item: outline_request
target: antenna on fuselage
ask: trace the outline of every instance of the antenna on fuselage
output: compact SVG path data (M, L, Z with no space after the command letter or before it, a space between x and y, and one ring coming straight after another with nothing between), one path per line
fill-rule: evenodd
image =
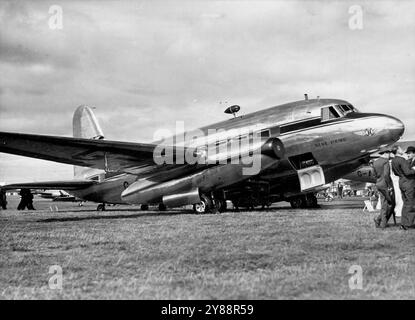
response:
M308 99L308 94L306 92L304 95L306 102Z

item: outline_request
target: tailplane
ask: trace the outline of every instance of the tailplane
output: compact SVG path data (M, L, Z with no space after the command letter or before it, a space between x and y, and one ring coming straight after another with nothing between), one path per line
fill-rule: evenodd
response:
M104 135L102 130L91 108L87 106L83 105L77 108L74 113L73 118L73 138L96 139L104 139ZM84 167L74 166L74 178L87 178L97 174L100 170L88 168Z

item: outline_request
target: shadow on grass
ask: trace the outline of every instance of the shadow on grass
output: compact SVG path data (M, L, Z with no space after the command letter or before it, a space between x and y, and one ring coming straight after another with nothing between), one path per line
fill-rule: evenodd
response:
M191 210L174 210L159 212L161 211L144 211L136 212L140 210L136 208L110 208L106 212L120 212L120 214L105 214L105 212L100 212L93 209L89 209L77 211L65 210L60 211L60 213L77 213L81 214L86 213L95 213L95 215L68 217L60 217L43 219L37 220L37 222L44 223L93 220L129 219L144 217L161 216L194 215L196 214ZM266 208L265 209L257 208L253 210L242 208L239 210L230 209L226 212L233 213L243 213L256 212L259 214L272 212L274 213L291 211L294 213L304 211L321 211L337 209L356 209L363 208L363 201L342 201L341 203L325 202L320 202L318 208L296 209L291 208L291 206L285 206ZM124 214L129 212L133 213L135 214Z
M131 219L143 217L162 216L174 216L182 214L194 214L190 211L188 212L186 211L177 211L173 212L145 212L133 214L128 214L106 215L84 216L70 217L66 217L50 218L37 220L36 222L42 223L65 222L77 221L94 220L101 220L124 219ZM136 211L135 209L130 211ZM82 212L88 212L87 210ZM122 210L125 211L127 210Z

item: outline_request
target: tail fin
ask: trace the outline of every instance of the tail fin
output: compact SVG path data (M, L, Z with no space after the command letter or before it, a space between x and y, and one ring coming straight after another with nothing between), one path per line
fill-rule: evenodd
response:
M73 118L73 138L98 139L105 139L101 128L91 108L87 106L82 105L77 108L74 113ZM86 178L89 176L96 174L99 170L84 167L74 166L74 178Z
M73 137L77 138L94 139L103 139L104 137L103 133L97 120L93 112L90 107L82 105L77 108L74 113L73 118Z

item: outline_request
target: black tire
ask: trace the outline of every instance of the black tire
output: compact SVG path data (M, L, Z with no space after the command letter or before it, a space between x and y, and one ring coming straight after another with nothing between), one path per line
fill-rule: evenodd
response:
M142 204L140 208L142 211L147 211L149 208L148 204Z
M303 208L304 204L304 201L303 197L299 196L300 197L295 197L290 199L290 203L292 208L295 209Z
M165 204L161 203L160 203L158 207L159 209L159 211L166 211L167 208Z
M97 211L105 211L105 204L99 204L97 207Z

